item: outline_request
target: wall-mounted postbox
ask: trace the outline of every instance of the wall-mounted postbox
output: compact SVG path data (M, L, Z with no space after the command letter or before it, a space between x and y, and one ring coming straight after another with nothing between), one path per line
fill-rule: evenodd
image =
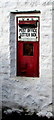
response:
M18 16L17 17L17 76L21 76L32 77L39 77L39 49L40 33L40 16L39 18L40 11L31 11L27 12L27 11L25 12L19 12Z

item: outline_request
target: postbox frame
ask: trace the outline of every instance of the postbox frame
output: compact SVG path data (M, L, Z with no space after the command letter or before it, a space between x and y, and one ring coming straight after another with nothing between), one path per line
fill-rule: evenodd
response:
M26 13L26 16L24 12L23 14L21 13L20 12L18 16L16 13L16 27L17 25L16 30L16 41L17 39L16 43L18 42L18 21L17 23L19 17L20 18L38 18L39 25L38 30L38 35L39 47L39 62L40 60L40 15L37 13L33 13L33 15L30 14L32 13ZM39 78L40 76L40 61L39 63ZM16 69L19 68L17 67L18 65L17 60L16 59L16 61ZM16 70L16 74L18 77L18 71ZM16 54L16 58L17 59L18 59L18 58L17 54L19 53L17 53ZM17 48L18 50L18 45L16 44ZM18 51L16 49L16 52ZM21 15L22 15L22 16L21 17Z

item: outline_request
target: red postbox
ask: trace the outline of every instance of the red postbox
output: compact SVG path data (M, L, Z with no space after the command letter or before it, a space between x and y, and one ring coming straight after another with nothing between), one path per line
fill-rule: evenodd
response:
M38 13L39 13L39 11L37 12L32 12L34 13L30 12L24 12L26 13L22 12L24 13L21 12L19 16L18 14L17 21L17 76L21 76L32 77L39 77L39 49L40 33L40 18Z

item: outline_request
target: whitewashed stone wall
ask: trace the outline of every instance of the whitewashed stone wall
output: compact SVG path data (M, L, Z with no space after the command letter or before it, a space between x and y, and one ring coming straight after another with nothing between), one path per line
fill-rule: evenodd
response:
M0 0L0 61L1 59L0 66L0 78L2 82L2 97L3 105L5 106L9 106L13 110L17 109L19 105L24 107L28 110L27 111L33 112L35 111L39 115L45 116L45 115L49 117L52 116L52 2L54 1L47 0L49 1L43 0L40 1L36 0L24 0L22 3L21 0L6 0L2 1ZM21 11L24 10L36 10L34 9L42 11L41 12L40 27L40 77L38 78L34 78L16 77L16 42L15 38L16 36L16 32L15 27L16 29L15 22L15 16L10 13L17 10Z

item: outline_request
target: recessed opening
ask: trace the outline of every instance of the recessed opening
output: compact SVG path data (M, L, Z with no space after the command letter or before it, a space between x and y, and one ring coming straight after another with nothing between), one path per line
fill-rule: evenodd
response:
M34 53L33 48L33 44L28 43L24 43L23 46L23 55L26 56L33 56L33 51Z

